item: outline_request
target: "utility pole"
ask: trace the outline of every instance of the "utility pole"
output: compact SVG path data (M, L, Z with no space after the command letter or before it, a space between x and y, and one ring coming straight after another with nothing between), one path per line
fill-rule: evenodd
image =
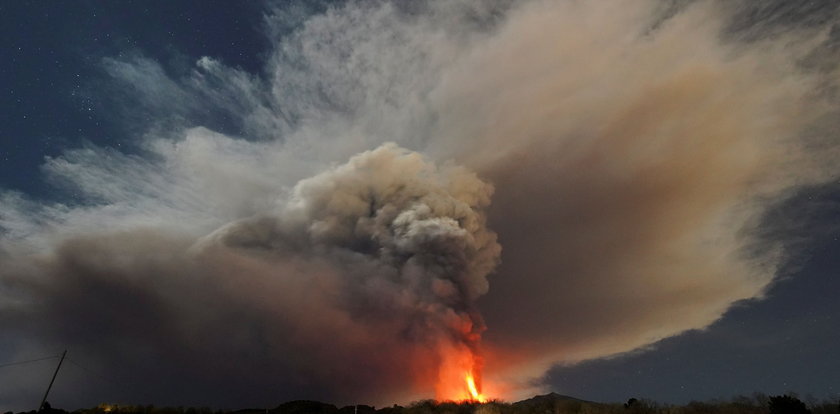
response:
M42 410L46 401L51 388L56 378L58 372L65 358L67 352L65 349L61 356L61 358L56 369L43 398L40 404L38 411Z

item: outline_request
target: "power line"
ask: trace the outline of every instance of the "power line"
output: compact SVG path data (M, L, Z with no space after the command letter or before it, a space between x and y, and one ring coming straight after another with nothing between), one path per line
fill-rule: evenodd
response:
M1 364L0 363L0 368L2 368L12 366L19 365L36 362L53 359L59 358L61 356L59 355L54 355L52 356L46 357L28 360L19 361Z
M58 373L65 358L67 353L66 348L61 355L61 358L49 384L42 400L39 406L38 411L42 411L47 400L50 391L54 383Z
M119 382L112 379L114 378L109 378L97 372L79 364L79 363L70 358L67 358L67 361L79 368L85 371L89 374L98 378L108 383Z

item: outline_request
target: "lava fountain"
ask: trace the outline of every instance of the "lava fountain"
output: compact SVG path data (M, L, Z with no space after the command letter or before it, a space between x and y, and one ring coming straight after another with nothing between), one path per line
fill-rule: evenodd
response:
M474 376L472 372L468 372L465 376L465 380L469 391L469 400L477 402L482 403L486 402L486 397L479 391L475 381Z
M470 402L485 403L488 399L482 392L481 372L482 368L482 360L475 350L465 345L460 345L447 349L439 369L439 376L436 388L436 400L441 401Z

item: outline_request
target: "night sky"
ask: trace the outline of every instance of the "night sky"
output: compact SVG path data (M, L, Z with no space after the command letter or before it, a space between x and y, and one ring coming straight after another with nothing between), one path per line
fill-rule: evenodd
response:
M106 74L102 66L102 59L139 54L163 63L166 69L176 76L187 71L197 57L213 56L229 64L258 74L271 45L261 29L263 5L245 2L233 8L221 2L202 2L200 7L190 2L145 1L114 4L99 2L50 3L21 1L2 4L2 34L4 39L2 72L8 99L3 99L2 184L4 188L33 194L39 197L50 197L50 191L37 171L45 156L54 156L83 142L109 146L121 146L131 142L143 120L127 120L115 113L100 82ZM201 124L213 123L213 128L225 130L225 120L203 118Z
M505 1L466 1L463 7L377 3L241 2L203 1L0 1L0 153L0 268L0 356L0 364L54 355L66 348L71 359L55 382L53 405L69 409L107 401L238 407L302 398L364 403L371 393L361 385L339 392L343 381L398 384L387 370L389 355L399 355L399 345L364 342L359 323L391 327L362 281L348 289L345 311L356 334L310 333L293 321L314 319L313 326L335 326L307 312L308 306L263 304L259 285L242 293L211 270L197 270L165 253L216 241L240 249L287 249L300 270L355 275L383 268L358 264L338 247L369 255L371 240L318 239L306 245L260 239L256 217L278 205L292 187L319 194L318 179L343 184L341 164L390 140L441 165L453 159L496 187L494 196L470 206L498 237L501 264L493 271L462 270L472 285L453 278L461 297L445 302L460 316L483 312L488 376L492 377L492 356L523 350L503 365L525 383L529 393L551 391L593 401L626 401L630 396L671 403L790 392L819 399L840 398L840 186L834 154L838 151L837 48L840 25L835 2L737 2L641 1L620 4L655 11L646 28L680 26L661 47L629 44L612 12L566 9L562 14L585 13L588 29L544 33L568 40L570 55L577 43L593 49L554 67L538 44L531 63L491 53L509 44L492 38L517 31L504 25L527 14ZM764 103L801 90L807 100L826 99L821 113L784 133L804 142L803 158L827 157L810 169L765 163L719 199L751 210L729 230L735 247L721 252L683 249L649 257L674 264L661 272L692 273L698 263L744 254L746 282L708 287L721 300L693 299L694 292L707 292L702 271L689 283L657 292L654 285L665 278L621 278L648 249L635 249L633 240L650 236L646 229L693 221L702 213L669 214L680 198L721 186L715 179L667 183L662 188L681 187L667 194L631 179L620 186L642 186L638 194L611 190L607 179L593 179L602 164L620 176L638 153L600 151L577 169L535 168L572 162L556 154L576 153L576 145L508 146L507 141L469 141L485 127L509 133L555 109L552 99L572 105L565 113L581 125L552 124L532 134L545 143L588 136L587 126L623 82L612 71L655 83L683 58L676 52L656 60L657 51L695 36L712 19L719 19L718 42L733 46L720 56L756 53L756 67L767 68L779 62L760 53L794 56L792 73L818 74L762 99L763 87L783 83L761 78L744 91ZM49 379L55 360L0 369L0 409L31 409ZM382 349L383 359L355 362L344 371L320 370L336 362L320 353L302 354L315 338L325 339L350 353ZM464 87L462 56L504 60L505 73ZM635 66L581 39L593 31L652 61ZM537 86L506 93L508 85L537 85L553 76L571 78L575 97L542 96ZM643 93L636 116L664 112L662 125L673 125L700 100L671 111L643 106L664 96ZM239 374L265 366L258 388L213 393ZM496 268L495 239L481 229L474 234L494 240L478 246L468 266ZM169 312L191 315L160 332L195 329L194 342L152 333ZM218 259L218 275L263 272L258 262ZM698 156L698 165L682 169L691 159L652 151L652 157L674 158L674 177L716 167ZM393 402L423 396L424 379L386 389ZM741 70L720 57L718 84L740 85ZM713 116L782 119L780 107ZM818 46L794 42L772 49L811 28L823 34ZM399 326L400 339L437 335L438 329ZM334 72L314 63L356 51L360 60L339 61ZM516 222L517 206L541 204L544 193L547 206ZM208 163L171 167L193 150ZM781 250L772 269L756 258L772 248ZM469 196L455 194L454 200L481 199L486 187L478 181ZM312 377L264 385L267 379L293 377L302 370L313 370ZM429 358L420 344L409 351L419 367ZM673 322L659 295L691 305L673 307ZM98 178L115 174L115 187L97 191ZM126 274L102 255L128 257ZM556 236L558 243L517 249L517 241L533 239L534 246ZM201 367L183 355L219 356ZM450 179L446 168L439 167L429 185ZM530 177L550 177L532 187L513 185ZM482 107L487 98L513 101L509 106ZM520 105L538 94L544 111ZM511 107L529 115L505 125ZM196 307L165 305L174 294ZM742 267L715 268L722 280ZM171 282L173 275L202 278L200 282ZM792 179L777 190L773 172ZM773 186L742 203L742 193ZM683 246L664 237L649 246ZM537 291L546 294L532 307L526 297ZM561 277L527 276L556 268ZM279 224L271 232L302 237ZM711 73L718 69L717 56L705 58ZM804 104L790 113L814 113L814 107ZM193 177L211 176L210 184L193 184ZM170 232L158 239L149 235L159 227ZM174 379L148 386L157 374ZM129 245L115 254L100 246ZM321 40L305 43L310 33L325 34ZM586 59L593 61L592 79L585 74ZM266 327L281 322L282 336ZM486 297L480 282L489 271ZM241 368L224 363L242 357ZM370 157L388 157L388 147ZM326 290L344 288L326 280ZM704 15L699 6L721 11ZM143 371L152 361L162 368ZM397 176L412 167L394 167ZM217 339L236 336L233 345ZM369 35L377 30L397 35Z

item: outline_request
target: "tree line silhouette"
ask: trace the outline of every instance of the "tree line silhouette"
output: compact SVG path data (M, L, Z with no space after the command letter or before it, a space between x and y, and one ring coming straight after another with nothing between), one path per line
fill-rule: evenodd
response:
M47 403L41 411L22 412L17 414L840 414L840 401L810 401L806 404L794 395L767 396L762 394L756 394L751 397L740 396L731 399L706 402L695 401L682 405L662 404L646 399L630 398L626 403L601 403L583 400L552 393L513 403L494 400L486 403L466 402L440 402L432 400L419 401L404 407L397 405L381 408L365 405L338 407L331 404L314 401L291 401L272 408L229 410L215 410L208 408L180 407L156 407L152 405L101 404L97 407L72 411L53 408ZM10 411L3 414L15 414Z

